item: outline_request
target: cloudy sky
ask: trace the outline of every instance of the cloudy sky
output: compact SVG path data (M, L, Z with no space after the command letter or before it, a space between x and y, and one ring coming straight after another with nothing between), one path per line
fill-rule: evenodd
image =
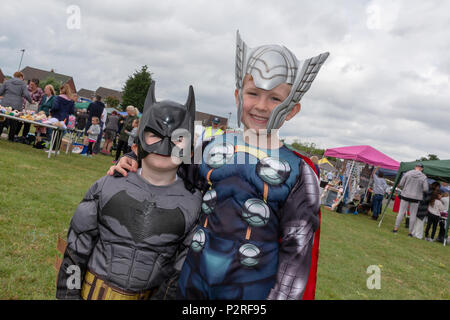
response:
M411 161L429 154L436 154L441 159L449 159L450 124L450 37L446 34L450 27L450 0L327 0L239 1L235 0L145 1L13 1L2 3L2 18L0 22L0 68L9 76L18 69L22 49L26 49L22 64L73 76L77 88L95 89L102 86L120 90L130 74L147 64L157 82L157 98L185 102L190 83L196 91L197 110L227 117L231 111L231 125L236 124L234 64L236 30L239 29L242 37L250 47L273 43L285 45L295 53L298 59L304 59L328 51L330 55L309 91L302 100L302 110L295 118L285 124L279 134L290 141L314 142L318 147L329 148L352 145L370 145L399 161Z

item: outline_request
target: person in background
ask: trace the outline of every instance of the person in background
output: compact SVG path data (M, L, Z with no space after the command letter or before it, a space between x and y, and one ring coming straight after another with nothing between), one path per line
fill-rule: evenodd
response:
M422 239L423 237L425 223L427 222L428 218L427 219L428 213L428 208L432 194L440 189L440 182L433 182L429 188L429 190L423 194L423 199L419 203L416 217L417 219L412 233L413 237L418 239Z
M101 149L101 153L106 155L110 155L110 151L114 140L118 131L119 127L119 117L117 112L113 111L107 118L104 133L105 138L105 142L102 151Z
M8 119L7 119L4 117L0 116L0 138L3 132L4 128L7 128L7 130L9 126Z
M65 83L60 89L60 95L56 96L53 102L52 108L51 108L50 112L53 118L55 118L67 125L68 123L69 116L75 114L74 103L72 99L72 93L69 85ZM56 135L54 147L54 151L57 152L60 147L63 134L63 130L58 130Z
M448 192L443 192L441 200L444 205L445 210L441 212L441 219L439 222L439 233L437 238L436 241L440 242L444 242L445 234L445 223L447 222L448 216L448 211L449 199Z
M44 94L43 90L39 87L39 79L34 78L30 81L28 86L27 88L29 92L32 99L32 104L36 104L39 106L44 95ZM17 134L19 133L23 124L22 138L26 138L30 130L30 128L31 124L26 122L25 123L19 122L18 127L16 133ZM23 100L24 106L25 108L26 103L24 98ZM38 107L37 110L35 111L38 111Z
M330 170L327 174L327 177L328 183L331 183L333 179L333 174Z
M85 133L86 137L84 143L84 145L88 146L88 140L87 135L88 135L87 131L90 127L92 123L92 118L94 117L98 117L96 118L101 119L102 114L105 107L105 105L101 101L102 97L100 95L96 95L95 97L95 101L90 103L87 109L88 118L87 123L85 129Z
M384 178L384 174L381 172L376 173L380 169L377 166L372 175L373 175L373 182L374 180L373 188L373 192L374 194L372 204L372 218L373 220L377 220L379 215L381 212L383 198L385 193L388 186Z
M346 204L348 199L349 191L350 186L347 186L347 184L350 184L350 178L351 174L352 164L349 160L345 160L343 165L341 174L342 176L342 180L341 178L342 184L345 188L343 200L344 204Z
M100 131L97 138L97 142L94 146L93 150L93 154L97 154L101 151L100 150L103 138L103 132L107 118L107 111L105 107L99 120L100 121L99 126L100 124Z
M436 241L444 243L446 222L448 218L449 198L449 193L445 192L443 194L442 192L441 202L443 203L444 209L441 213L441 215L439 223L439 232Z
M94 102L90 103L87 109L88 117L88 123L86 127L86 133L90 126L92 121L91 121L93 117L97 117L99 119L101 118L103 111L105 107L104 103L100 100L103 98L99 95L96 95L95 100Z
M202 129L202 133L196 141L196 148L202 145L202 143L206 141L210 141L214 136L216 136L224 134L224 132L220 127L220 120L218 117L214 117L211 121L211 126Z
M128 149L128 138L129 138L125 131L131 131L133 129L132 124L135 119L137 119L136 111L135 107L130 105L126 109L126 111L128 115L125 119L124 122L122 129L119 135L119 139L117 147L115 159L112 163L116 163L120 156L121 152L126 153Z
M51 84L44 86L44 95L41 100L38 111L44 111L46 116L48 117L53 104L53 100L55 99L56 93L55 89L54 88Z
M397 233L401 222L409 206L410 216L409 231L408 236L412 237L412 232L416 220L416 216L419 203L423 198L423 192L427 192L429 188L426 175L422 173L424 167L422 163L418 163L413 170L406 172L401 179L398 185L402 189L400 206L393 231L393 233Z
M50 114L50 110L52 107L56 94L56 92L54 88L51 84L44 86L44 94L41 100L40 104L38 108L38 113L40 112L44 112L46 117L48 118ZM51 128L40 127L40 129L39 130L37 126L35 131L40 131L41 137L42 139L42 135L46 134L48 140L50 141L52 130Z
M87 131L89 144L88 145L87 151L84 155L83 153L82 156L92 157L93 149L93 145L98 142L97 141L98 135L100 131L100 127L99 123L100 123L99 119L97 117L93 117L91 120L92 123L90 127Z
M88 116L87 111L86 109L82 109L77 111L76 121L77 137L81 137L83 134L84 133L80 131L84 131L87 124Z
M432 242L434 241L434 237L436 232L437 226L441 217L441 212L449 208L444 208L444 205L441 200L443 194L438 190L433 192L431 196L430 201L428 208L428 220L425 232L425 240ZM432 227L432 231L431 238L429 236L428 238L430 227Z
M139 119L135 119L132 124L132 128L134 128L130 131L125 130L125 133L129 136L128 143L128 148L127 152L131 152L131 148L134 143L136 137L138 133Z
M14 110L18 111L22 111L24 107L23 102L23 98L24 98L31 103L32 99L25 83L23 80L24 76L21 72L15 72L12 79L6 80L0 87L0 96L3 96L1 104L6 107L10 107ZM9 127L8 141L14 142L15 136L19 133L21 126L18 121L12 119L8 119Z
M317 173L320 178L320 168L318 164L319 159L318 158L317 156L312 156L310 159L313 163Z

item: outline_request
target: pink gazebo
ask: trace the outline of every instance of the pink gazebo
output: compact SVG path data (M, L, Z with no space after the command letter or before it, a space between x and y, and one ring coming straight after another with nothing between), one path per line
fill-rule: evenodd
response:
M341 147L329 149L325 150L324 156L357 161L365 163L383 168L397 171L400 166L400 162L393 159L372 147L367 145L362 145L360 146L355 146Z

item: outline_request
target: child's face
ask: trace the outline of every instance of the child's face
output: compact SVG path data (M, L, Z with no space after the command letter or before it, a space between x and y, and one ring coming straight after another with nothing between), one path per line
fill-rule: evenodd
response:
M180 158L173 156L165 156L154 153L150 153L141 161L145 162L150 168L162 171L166 171L176 169L180 165L182 161ZM150 145L161 141L160 137L151 132L145 132L144 137L147 144ZM180 139L172 142L180 148L184 147L186 142L185 139Z
M138 122L137 121L133 121L132 126L132 127L136 128L134 127L138 127Z
M92 124L99 124L99 120L97 119L92 119Z
M261 89L256 87L252 78L247 74L244 79L243 92L242 96L243 98L243 107L241 120L247 130L248 129L261 130L266 129L269 118L274 108L287 98L291 89L291 85L284 83L270 90ZM293 117L300 111L300 104L296 104L292 111L286 116L286 121L290 120ZM236 102L238 106L238 90L235 91Z

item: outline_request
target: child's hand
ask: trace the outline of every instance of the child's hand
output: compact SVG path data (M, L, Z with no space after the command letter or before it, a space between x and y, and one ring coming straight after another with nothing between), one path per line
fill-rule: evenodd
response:
M126 156L121 158L119 162L115 166L111 166L107 173L107 174L111 176L114 175L114 171L120 172L123 176L127 176L127 170L133 172L137 172L138 168L138 162Z

